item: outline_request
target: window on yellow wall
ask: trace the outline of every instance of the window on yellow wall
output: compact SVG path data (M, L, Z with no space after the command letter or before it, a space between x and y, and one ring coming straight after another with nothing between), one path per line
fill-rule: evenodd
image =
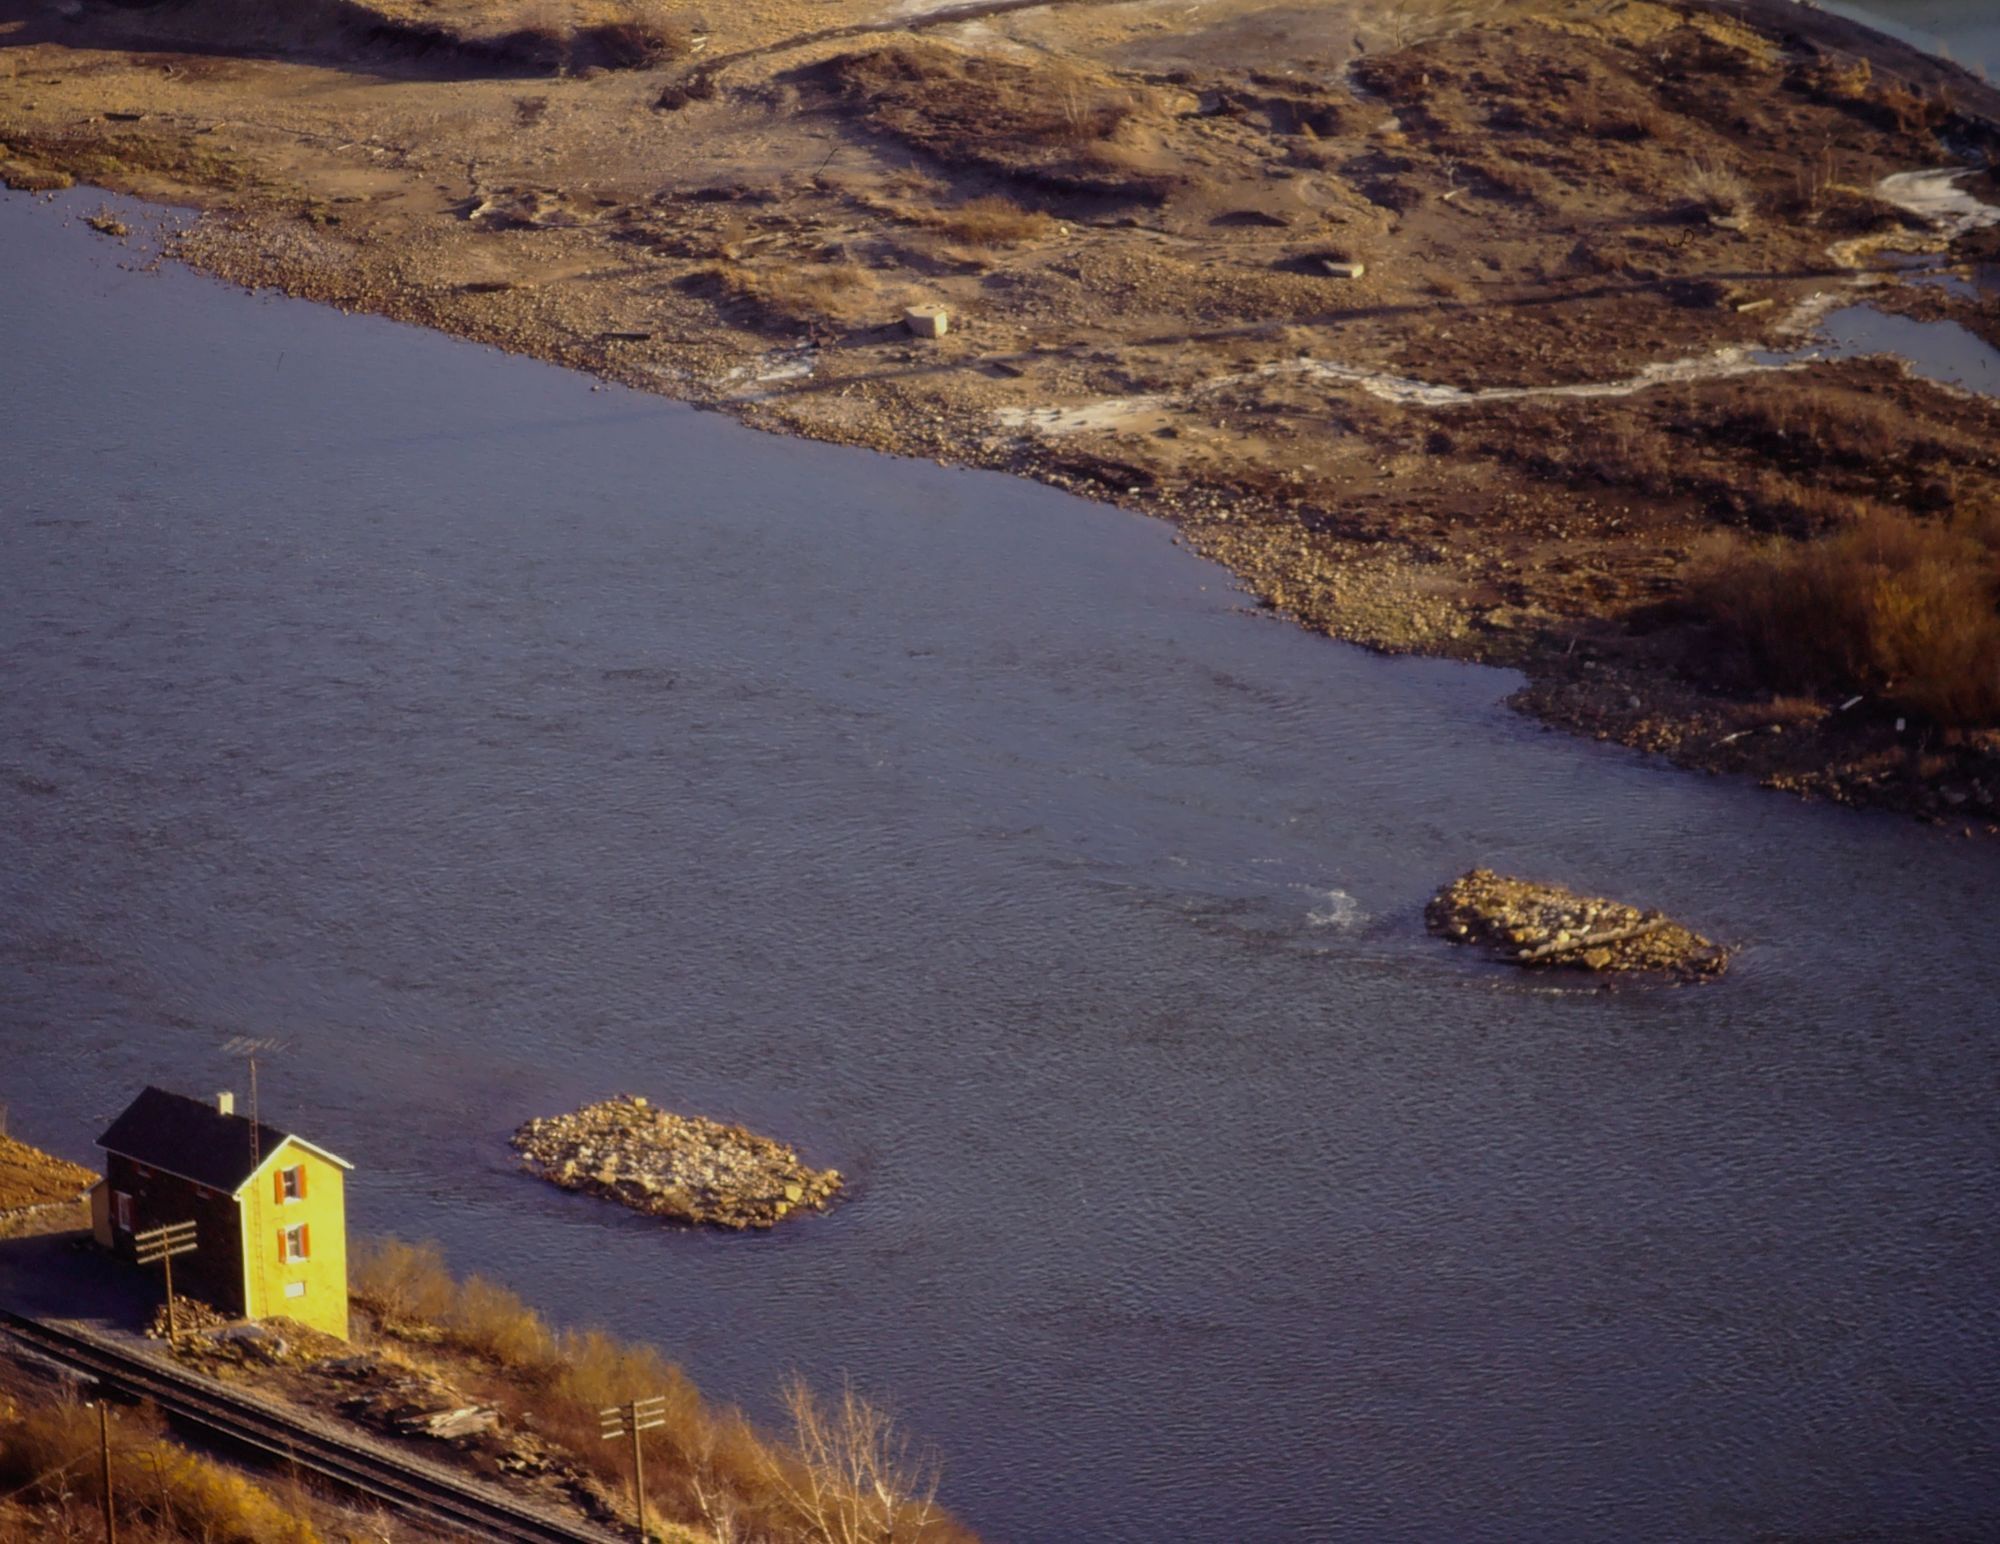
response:
M306 1178L303 1166L293 1166L275 1172L276 1199L281 1204L306 1199Z
M279 1234L280 1258L282 1262L304 1261L309 1258L309 1224L300 1224L281 1229Z

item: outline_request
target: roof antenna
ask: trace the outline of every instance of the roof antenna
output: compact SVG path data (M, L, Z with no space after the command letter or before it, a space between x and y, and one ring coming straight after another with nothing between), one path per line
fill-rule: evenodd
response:
M272 1037L256 1038L237 1035L223 1046L224 1054L244 1056L248 1061L249 1110L250 1172L253 1177L261 1164L261 1126L258 1089L257 1058L260 1054L270 1054L284 1049L284 1042ZM256 1189L253 1185L250 1201L253 1228L260 1233L262 1209ZM259 1301L255 1306L259 1318L268 1310L264 1285L264 1272L258 1271L255 1278L259 1288ZM246 1302L246 1313L254 1306Z

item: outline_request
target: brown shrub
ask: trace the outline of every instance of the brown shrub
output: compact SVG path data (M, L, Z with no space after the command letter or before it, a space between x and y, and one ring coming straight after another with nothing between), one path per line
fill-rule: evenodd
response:
M713 100L718 94L719 88L712 71L697 70L681 79L671 82L664 88L654 104L656 109L666 111L679 111L691 102Z
M1833 491L1817 480L1799 481L1767 468L1755 472L1742 510L1751 526L1761 530L1798 536L1819 535L1858 514L1869 512L1875 507Z
M1462 169L1480 181L1489 195L1540 207L1548 203L1548 181L1540 171L1494 156L1462 162Z
M1894 410L1878 400L1817 388L1806 382L1797 389L1764 394L1724 414L1717 427L1725 437L1771 456L1787 460L1804 456L1817 464L1832 459L1873 463L1902 445L1904 425Z
M488 53L495 63L539 73L557 73L567 68L570 60L569 40L558 27L544 22L538 22L508 31L478 51L447 34L447 41L439 46L456 51Z
M1714 221L1746 221L1754 211L1754 200L1749 186L1740 175L1725 162L1715 157L1703 155L1689 158L1681 177L1681 192L1693 206Z
M455 1286L436 1243L410 1244L394 1237L357 1241L350 1254L350 1291L357 1300L365 1300L381 1317L393 1324L440 1322L452 1301Z
M710 270L725 295L753 306L764 321L777 323L856 322L866 317L875 291L867 270L851 262L754 264L725 262Z
M112 1488L123 1538L200 1539L215 1544L317 1544L319 1536L309 1521L241 1473L166 1441L161 1424L148 1409L114 1410L111 1419ZM73 1526L56 1536L96 1539L95 1516L101 1504L98 1413L76 1403L50 1403L19 1411L0 1425L0 1488L52 1509L51 1527Z
M651 68L686 55L693 44L689 31L678 25L627 20L580 28L574 36L574 56L578 62L615 70Z
M1689 591L1696 606L1743 655L1761 681L1781 691L1831 692L1866 688L1946 725L2000 721L2000 549L1990 541L1991 525L1924 521L1877 509L1832 535L1810 541L1751 544L1728 537L1710 544L1694 561Z
M1179 174L1136 168L1117 155L1109 142L1140 114L1134 91L1054 57L1029 65L917 42L839 56L804 73L829 85L854 104L868 125L943 163L1032 182L1061 191L1113 195L1158 201L1182 181Z
M353 1295L391 1333L440 1341L504 1370L518 1407L529 1407L542 1435L623 1494L631 1479L630 1443L602 1441L600 1410L636 1397L663 1396L665 1422L645 1435L649 1513L724 1538L759 1538L771 1544L891 1544L971 1544L971 1535L934 1504L935 1466L915 1458L886 1416L848 1390L839 1405L822 1405L796 1384L786 1391L793 1429L779 1442L760 1435L734 1408L710 1406L679 1368L653 1347L623 1343L598 1330L556 1332L512 1291L481 1278L453 1281L436 1246L387 1239L357 1244L350 1269Z
M1848 104L1858 104L1866 101L1873 85L1872 67L1866 58L1858 58L1845 62L1828 55L1814 60L1800 73L1801 84L1813 95L1825 101Z
M1950 121L1954 111L1949 94L1914 90L1898 81L1884 84L1875 95L1874 102L1887 124L1904 133L1934 133Z
M1057 222L1044 212L1026 209L1005 197L987 196L926 216L923 223L957 240L980 246L1010 245L1046 236L1056 227Z
M1753 720L1759 723L1796 727L1814 724L1825 718L1830 709L1816 698L1783 694L1774 696L1767 702L1754 708L1746 709L1740 717L1743 721Z
M476 1274L459 1285L445 1319L455 1340L465 1348L500 1365L512 1367L540 1367L549 1361L555 1348L552 1336L539 1316L513 1291Z

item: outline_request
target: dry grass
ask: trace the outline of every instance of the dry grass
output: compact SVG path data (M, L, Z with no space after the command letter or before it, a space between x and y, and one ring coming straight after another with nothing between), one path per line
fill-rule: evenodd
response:
M1027 209L1005 197L987 196L954 207L926 213L918 217L921 223L956 240L982 247L1012 245L1047 237L1057 228L1057 221L1044 212Z
M662 1521L703 1530L720 1539L809 1544L970 1544L971 1536L935 1505L936 1467L911 1449L885 1415L850 1390L828 1405L796 1383L786 1391L790 1428L783 1441L767 1438L734 1409L709 1405L678 1368L652 1347L622 1343L599 1331L556 1332L514 1293L482 1279L453 1280L437 1247L382 1239L356 1249L352 1272L354 1299L376 1316L386 1332L442 1342L495 1368L542 1435L622 1493L630 1478L630 1447L600 1440L599 1410L637 1396L664 1395L666 1421L646 1438L649 1509Z
M1718 436L1755 452L1759 458L1823 480L1826 468L1837 467L1871 472L1894 466L1943 466L1965 458L1984 459L1984 446L1928 428L1906 409L1884 398L1805 381L1787 390L1774 391L1723 415L1714 426Z
M581 64L616 70L648 69L687 55L692 49L692 34L679 22L629 19L579 28L573 36L572 57Z
M1755 204L1750 187L1740 174L1719 158L1709 155L1698 155L1689 158L1681 176L1680 191L1686 200L1713 222L1743 224L1754 214Z
M1815 60L1801 72L1801 83L1814 95L1825 101L1852 105L1866 102L1873 88L1873 72L1869 61L1864 58L1845 60L1827 54Z
M719 86L712 71L698 69L666 85L653 105L660 111L678 111L693 102L714 100L719 94Z
M316 1544L319 1536L298 1510L235 1471L166 1440L160 1422L145 1409L118 1409L112 1413L112 1487L122 1538L129 1544L195 1539L207 1544ZM101 1503L98 1414L94 1409L76 1403L50 1403L12 1412L0 1426L0 1487L38 1513L33 1538L101 1538L96 1520Z
M876 285L867 269L850 262L816 263L773 262L756 264L725 260L706 272L727 296L752 306L764 322L774 324L828 323L851 326L879 318Z
M2000 722L2000 518L1987 510L1944 521L1920 520L1876 509L1817 541L1752 543L1735 538L1716 538L1695 558L1689 589L1697 609L1745 659L1760 680L1781 691L1815 693L1868 690L1945 725L1970 725Z
M1052 56L1027 64L920 43L908 43L841 56L804 73L833 87L872 128L946 165L1014 179L1059 191L1159 200L1181 182L1181 173L1137 164L1123 141L1144 116L1139 90Z

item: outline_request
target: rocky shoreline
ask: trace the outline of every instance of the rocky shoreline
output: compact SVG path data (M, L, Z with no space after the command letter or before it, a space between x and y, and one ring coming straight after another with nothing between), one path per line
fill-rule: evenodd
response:
M1443 887L1426 906L1426 923L1432 931L1452 941L1483 947L1493 958L1528 968L1557 968L1599 973L1640 973L1689 980L1719 977L1727 967L1728 949L1659 913L1604 898L1586 896L1561 886L1503 876L1486 869L1474 869Z
M1949 482L1976 496L1997 485L1991 406L1860 360L1801 369L1789 388L1838 444L1879 416L1895 449L1840 477L1779 475L1794 428L1760 429L1766 385L1719 378L1625 398L1433 403L1383 399L1353 379L1548 389L1773 343L1776 323L1834 283L1897 293L1894 273L1835 271L1827 251L1859 238L1944 243L1871 193L1882 175L1943 159L1941 132L2000 141L2000 95L1962 71L1838 18L1772 0L1733 10L1646 1L1591 20L1509 14L1397 48L1386 38L1278 88L1232 50L1180 39L1173 69L1113 67L1130 40L1100 8L1041 7L982 24L1084 72L1048 89L1109 103L1131 122L1101 149L1140 189L1115 215L1053 185L1031 114L1012 113L961 145L932 120L946 90L1034 89L934 12L903 26L944 37L977 79L940 78L893 111L825 84L871 65L858 39L823 36L819 11L790 4L730 17L695 67L523 78L440 75L421 95L375 90L363 76L301 93L318 62L302 52L213 68L193 10L95 10L19 38L20 71L0 85L0 179L26 189L90 183L208 211L171 243L174 257L228 280L424 325L726 411L770 431L1002 470L1167 518L1275 613L1362 646L1513 666L1531 678L1514 705L1565 729L1804 794L2000 833L2000 728L1938 733L1848 683L1799 699L1717 672L1680 612L1685 560L1712 528L1796 529L1829 497L1905 503ZM1759 219L1718 221L1682 196L1688 166L1728 163L1750 186ZM1016 224L981 233L978 206L1003 139ZM952 305L948 336L915 340L898 318L918 300ZM1801 144L1830 145L1829 185L1799 192ZM1329 289L1326 239L1369 260ZM1938 290L1926 302L1977 324L1980 304ZM597 170L586 184L549 170L585 159ZM423 65L396 58L383 72L423 79ZM1909 447L1958 445L1948 466ZM1729 275L1789 275L1746 289Z
M787 1216L823 1209L844 1183L838 1170L810 1168L791 1146L735 1126L657 1109L641 1096L621 1095L566 1114L529 1120L510 1139L526 1170L562 1188L593 1194L646 1214L676 1221L742 1230L768 1229Z

